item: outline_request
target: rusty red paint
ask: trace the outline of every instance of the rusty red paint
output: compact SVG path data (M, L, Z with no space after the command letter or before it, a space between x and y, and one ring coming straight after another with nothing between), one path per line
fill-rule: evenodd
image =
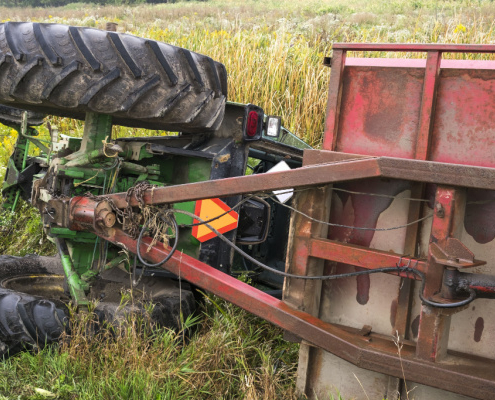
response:
M328 95L326 120L325 125L325 134L323 140L322 148L328 150L335 150L335 147L340 117L340 106L342 94L342 77L345 66L346 53L343 51L336 50L333 55L332 64L332 71L330 79Z
M415 160L410 160L387 157L358 157L354 159L325 164L313 165L287 171L264 174L260 174L163 187L145 191L142 198L146 204L166 204L218 197L222 198L238 194L264 192L273 190L314 186L339 182L378 177L397 179L401 180L405 179L420 182L436 182L440 184L490 189L495 190L495 169ZM117 193L104 196L102 200L106 198L112 201L117 208L124 208L128 205L125 193ZM138 202L133 196L130 200L130 206L138 206Z
M390 59L384 58L360 58L346 57L346 67L384 67L391 68L389 67L407 68L424 69L426 66L426 59L415 59L407 58L409 59L397 58ZM491 70L495 69L495 62L488 60L448 60L442 59L440 65L440 69L476 69L481 70L487 69Z
M409 257L398 255L394 253L377 250L362 246L352 245L335 241L313 238L309 244L309 255L315 257L342 264L346 264L358 267L364 269L374 269L386 267L392 267L396 265L400 262L402 266L409 264L418 270L423 272L425 268L425 261L413 259ZM420 279L415 275L404 273L398 274L402 277L412 279ZM397 275L393 270L390 274Z
M435 118L432 136L431 160L450 163L491 167L495 167L495 145L493 125L493 115L495 115L495 103L492 96L495 91L495 70L457 70L453 69L442 71L439 83Z
M464 225L467 232L469 234L479 243L485 244L490 242L495 239L495 191L491 191L478 189L468 189L466 196L466 212L464 220Z
M95 209L97 205L97 202L86 197L79 196L71 199L70 204L69 222L70 224L69 229L79 231L92 230L94 226L95 222Z
M440 70L441 52L437 51L430 51L427 58L421 104L417 138L416 137L415 159L427 160L429 155L432 131L437 93L439 70Z
M379 51L402 52L422 52L435 51L450 52L473 53L495 53L495 45L481 45L459 44L412 44L396 43L392 44L372 43L334 43L332 47L333 49L353 51Z
M447 349L450 324L450 315L443 314L440 309L436 309L423 305L420 316L416 352L418 358L435 362L439 361L445 357L447 353ZM435 199L434 212L430 237L430 244L435 243L443 244L453 234L452 230L462 214L462 210L459 206L462 202L462 191L449 187L437 186ZM427 298L433 296L441 290L444 266L436 263L433 257L430 248L425 271L425 282L423 294Z
M414 154L413 146L416 135L421 98L423 75L419 69L407 70L384 68L353 67L346 68L343 78L343 90L338 131L335 150L344 152L371 155L389 155L395 157L413 158ZM397 101L398 97L404 101Z
M371 228L375 228L380 214L388 208L392 202L393 198L370 196L343 192L336 190L335 195L339 198L340 202L334 202L333 201L330 222L345 225ZM342 189L355 192L361 192L374 194L394 196L410 188L410 183L403 181L386 182L379 180L368 180L357 182L350 182L336 186L337 189ZM328 234L329 239L357 245L364 247L369 247L374 235L374 230L360 230L337 227L333 227ZM356 301L361 305L367 304L369 300L370 280L369 275L361 275L356 278ZM345 212L336 209L341 203L344 208ZM348 270L343 266L336 266L341 270ZM361 270L361 266L354 266L356 271ZM370 264L376 260L370 260ZM346 264L343 259L341 263ZM393 266L392 263L386 266ZM348 257L350 261L353 258ZM353 265L351 261L349 264Z
M476 342L480 342L484 328L484 320L482 317L478 317L475 323L474 337L474 341Z

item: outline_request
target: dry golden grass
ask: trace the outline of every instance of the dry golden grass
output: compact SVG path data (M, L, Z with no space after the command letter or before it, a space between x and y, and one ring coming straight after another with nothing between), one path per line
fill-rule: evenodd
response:
M104 29L107 21L117 22L121 31L166 42L206 54L226 65L229 75L229 99L233 101L259 104L267 113L282 115L284 125L316 147L321 141L326 107L327 87L330 71L321 65L324 56L331 56L331 47L333 42L394 42L495 43L495 3L485 0L403 0L383 1L350 0L344 3L338 0L296 0L289 3L278 0L256 1L216 0L208 2L188 2L150 6L91 6L80 4L54 9L9 9L0 7L0 20L28 20L90 26ZM418 57L422 54L395 54L387 56ZM135 130L128 130L121 133L140 134Z

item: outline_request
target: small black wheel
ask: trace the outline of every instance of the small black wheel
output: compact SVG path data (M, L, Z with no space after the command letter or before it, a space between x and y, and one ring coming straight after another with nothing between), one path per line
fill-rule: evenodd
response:
M23 110L16 108L0 105L0 123L9 126L20 126L22 118L22 113L26 110ZM37 112L29 111L27 117L29 126L38 126L43 124L45 115Z
M227 79L225 67L209 57L167 44L126 34L82 27L24 22L0 22L0 103L47 114L83 119L88 111L111 115L114 124L120 125L194 133L216 130L223 119L227 92Z
M69 312L67 304L70 300L64 289L64 275L62 266L58 257L43 257L34 255L23 257L17 257L2 255L0 259L0 358L15 354L25 349L41 348L48 344L57 342L64 331L69 333ZM97 329L106 323L119 324L132 313L143 313L148 304L154 304L150 317L152 322L158 326L174 329L180 329L180 317L186 318L195 311L194 295L185 283L179 286L178 282L167 278L144 277L135 289L136 296L133 304L121 305L122 292L130 287L128 273L115 269L103 274L102 278L97 280L90 293L90 297L99 299L95 312L98 318L98 326L92 327Z

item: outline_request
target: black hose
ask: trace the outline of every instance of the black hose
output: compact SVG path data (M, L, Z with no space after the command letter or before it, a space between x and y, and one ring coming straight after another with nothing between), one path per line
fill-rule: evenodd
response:
M149 220L144 224L140 232L139 236L137 240L137 251L136 253L140 262L147 267L156 267L161 265L167 262L173 255L176 250L178 244L179 232L178 226L175 217L169 216L170 220L171 220L174 227L175 234L175 238L174 243L171 250L167 256L161 261L157 263L153 264L146 262L143 258L141 254L140 247L142 238L144 234L148 228ZM160 218L165 221L161 215L160 214Z
M471 289L466 290L469 294L468 298L458 302L445 304L434 302L423 297L425 282L425 276L422 272L408 266L402 267L398 265L394 267L386 267L369 270L358 271L354 272L334 275L304 276L287 273L276 269L266 265L257 260L245 252L233 243L217 230L199 217L186 211L182 210L173 209L172 212L177 213L181 213L192 217L198 220L212 231L223 241L244 257L254 264L265 270L284 277L289 278L309 280L332 280L384 272L402 272L416 274L421 280L422 284L419 295L422 302L430 306L440 308L453 308L462 306L467 304L475 299L476 293Z

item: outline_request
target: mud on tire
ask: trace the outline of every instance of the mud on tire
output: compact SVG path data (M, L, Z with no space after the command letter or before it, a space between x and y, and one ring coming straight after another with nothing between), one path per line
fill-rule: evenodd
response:
M63 332L69 332L69 312L67 307L68 297L64 294L63 283L63 269L58 257L42 257L33 255L24 257L0 256L0 359L17 353L25 349L41 348L48 344L57 342ZM169 279L145 277L137 289L141 292L146 291L149 299L154 305L150 318L154 324L178 330L180 314L185 318L194 312L195 304L192 292L177 285ZM145 312L143 303L136 302L131 306L122 307L120 303L120 290L123 286L123 279L126 274L120 274L117 270L99 280L93 291L94 297L107 293L95 310L100 324L93 328L97 329L107 323L116 324L128 317L129 312Z
M217 129L223 119L227 90L226 67L208 57L170 45L125 34L89 28L50 24L6 22L0 24L0 103L48 114L84 119L85 113L89 111L112 115L113 124L193 133Z

